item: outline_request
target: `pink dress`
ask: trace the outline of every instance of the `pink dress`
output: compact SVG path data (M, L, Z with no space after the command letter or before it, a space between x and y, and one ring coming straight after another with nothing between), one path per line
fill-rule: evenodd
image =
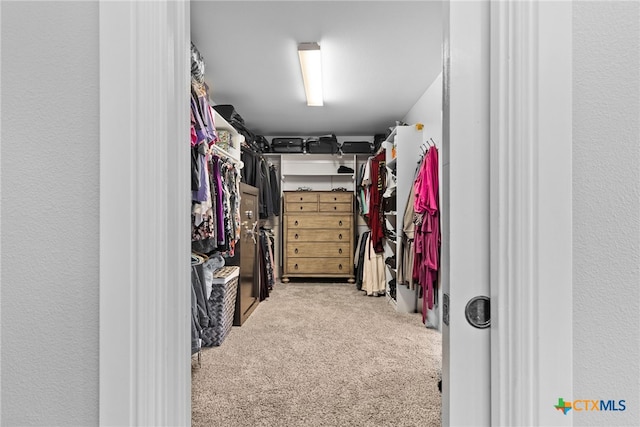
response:
M438 192L439 183L438 174L438 152L435 147L431 147L424 159L414 185L415 196L414 209L417 218L415 230L415 255L413 269L413 278L423 287L423 322L426 318L426 311L433 308L434 296L434 283L437 279L439 266L440 230L439 217Z

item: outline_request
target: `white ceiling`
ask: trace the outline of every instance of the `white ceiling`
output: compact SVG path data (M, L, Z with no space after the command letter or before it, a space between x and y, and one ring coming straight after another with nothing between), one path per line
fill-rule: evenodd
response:
M211 97L216 104L232 104L245 120L246 127L255 133L273 136L306 136L333 133L340 135L370 135L381 132L403 118L441 71L442 22L441 1L191 1L191 28L192 40L205 59L205 77L211 89ZM325 105L321 107L307 107L297 56L297 44L301 42L318 42L322 49Z

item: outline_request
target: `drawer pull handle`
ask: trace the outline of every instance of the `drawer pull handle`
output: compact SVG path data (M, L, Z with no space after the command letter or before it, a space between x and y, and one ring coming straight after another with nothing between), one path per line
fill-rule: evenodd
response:
M339 234L338 238L341 240L342 240L342 234Z
M299 237L299 235L297 234L295 234L295 239L298 239Z
M303 210L303 206L300 206L300 210Z
M337 206L334 206L334 210L337 210Z
M296 220L294 224L297 226L299 224L297 220Z
M343 268L342 264L339 264L339 270L342 270Z
M334 201L337 201L337 199L338 198L334 197Z
M339 221L339 226L342 226L343 224L343 222L341 221Z
M343 251L340 247L339 250L339 254L342 254Z
M303 197L300 197L300 200L303 201Z
M299 252L298 248L295 248L294 252L296 253L294 254L298 254Z
M294 268L297 270L298 270L298 264L295 264Z

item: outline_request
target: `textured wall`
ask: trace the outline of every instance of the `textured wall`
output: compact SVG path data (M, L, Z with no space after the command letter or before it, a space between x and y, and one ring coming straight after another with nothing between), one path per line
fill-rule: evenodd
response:
M574 425L637 425L640 418L640 341L639 336L640 228L640 5L636 2L575 2L573 8L573 92L573 225L574 383L573 399L625 399L628 403L626 412L574 412Z
M2 74L2 157L1 161L2 203L1 346L2 410L0 424L9 426L18 425L96 425L98 421L98 398L99 172L99 87L98 2L10 2L2 1Z

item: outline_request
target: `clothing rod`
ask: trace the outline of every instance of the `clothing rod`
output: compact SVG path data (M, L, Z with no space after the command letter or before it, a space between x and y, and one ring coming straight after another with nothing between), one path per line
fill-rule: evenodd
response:
M210 148L212 151L225 158L232 161L232 163L236 164L240 169L244 168L244 164L242 161L235 158L228 152L220 147L219 147L215 145L211 145Z

